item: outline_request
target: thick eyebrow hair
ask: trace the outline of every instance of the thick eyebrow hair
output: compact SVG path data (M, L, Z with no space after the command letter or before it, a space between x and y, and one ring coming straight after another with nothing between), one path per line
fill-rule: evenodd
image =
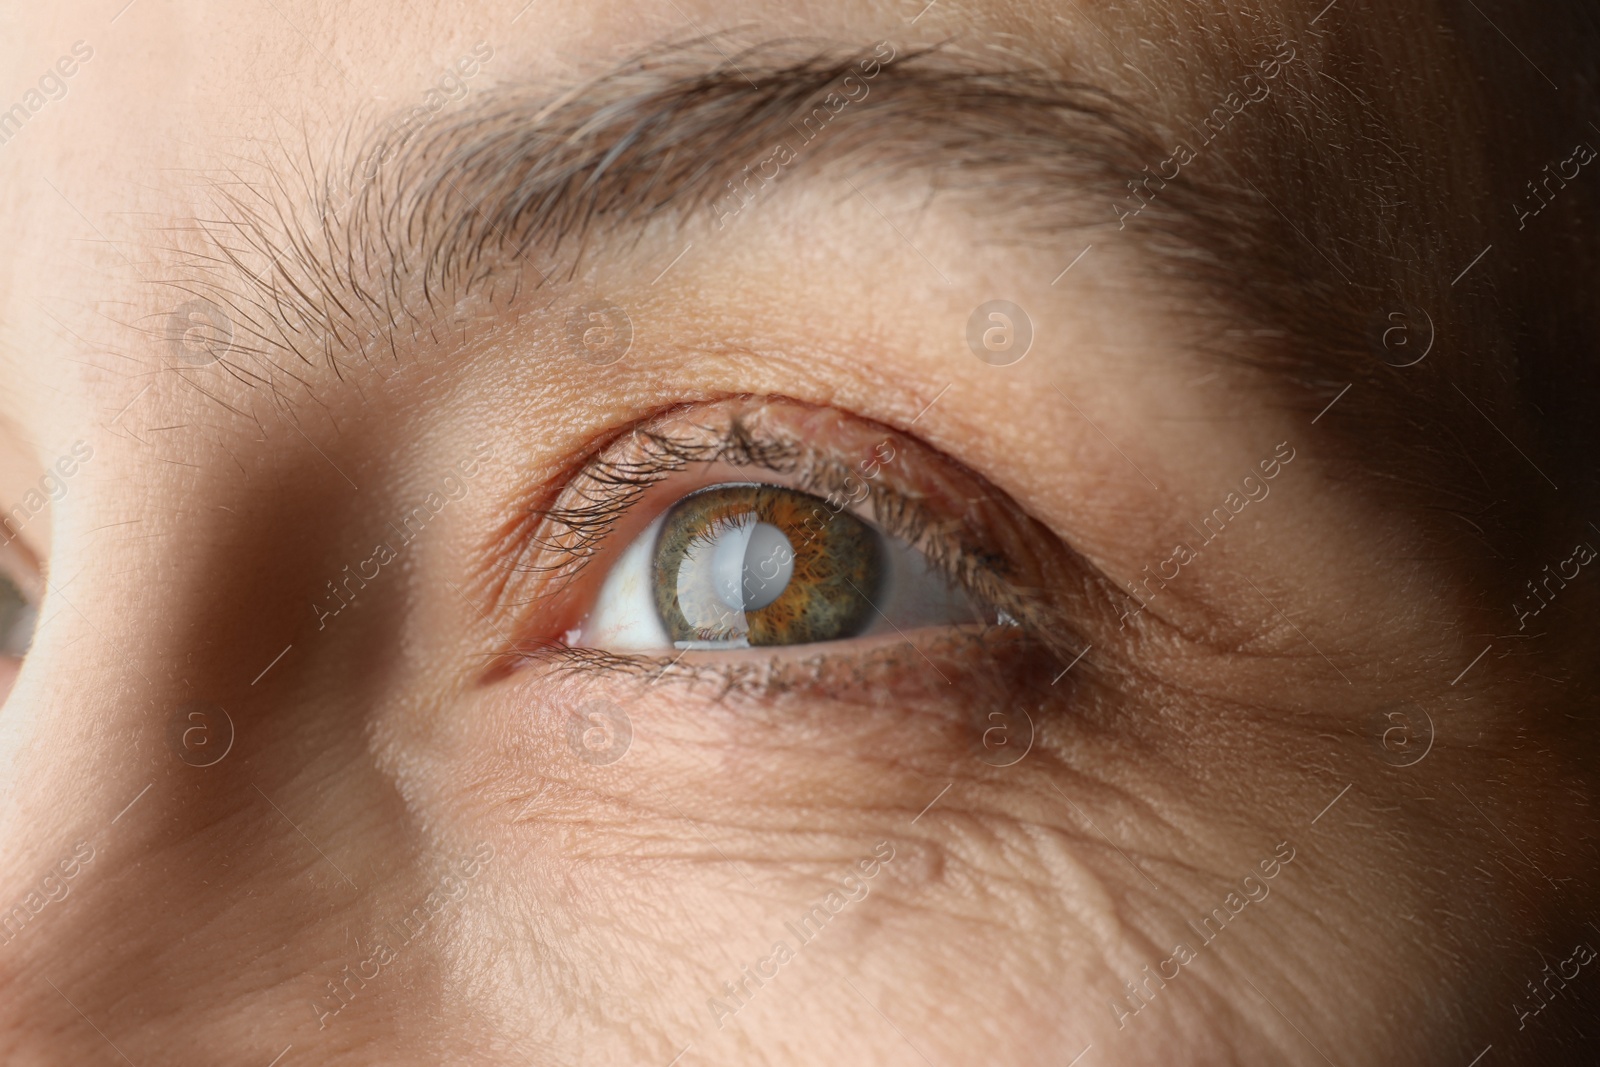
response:
M509 274L520 285L531 257L548 264L570 247L569 274L595 236L626 234L666 215L715 221L781 144L806 168L846 160L874 173L931 175L938 190L974 197L983 210L1018 221L1010 237L1066 249L1070 230L1117 225L1113 203L1171 152L1132 106L1092 84L1068 81L1038 65L992 69L930 49L901 55L888 43L847 55L830 49L798 56L792 42L764 46L727 58L699 42L656 49L557 96L513 87L497 89L420 129L403 121L342 144L343 161L275 168L264 182L219 185L220 219L205 223L206 251L197 258L237 317L235 347L245 354L290 353L309 365L393 344L392 328L404 320L416 331L434 325L441 313ZM1218 291L1240 298L1235 265L1260 273L1271 241L1257 232L1256 207L1199 182L1167 183L1128 235L1152 251L1151 267L1193 286L1216 273Z

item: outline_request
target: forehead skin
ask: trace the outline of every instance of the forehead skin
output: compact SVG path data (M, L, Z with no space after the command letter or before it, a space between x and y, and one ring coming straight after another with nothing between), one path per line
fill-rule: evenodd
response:
M126 8L37 4L0 46L0 70L45 73L80 40L93 54L0 150L0 409L12 440L0 492L15 501L78 439L96 450L53 509L16 533L49 568L44 623L0 723L0 907L41 893L79 840L94 846L74 886L0 948L0 1058L19 1063L88 1062L565 1063L1080 1062L1467 1063L1489 1044L1509 1062L1559 1062L1592 994L1568 975L1596 902L1585 640L1596 594L1575 581L1530 637L1503 606L1580 538L1592 483L1570 411L1588 390L1537 359L1593 335L1572 307L1592 280L1574 234L1591 192L1573 181L1532 226L1505 205L1581 132L1576 72L1538 20L1493 12L1505 37L1447 20L1429 5L1278 5L594 3L204 6L141 0ZM670 402L777 394L906 429L976 471L1124 587L1282 441L1297 450L1274 511L1222 543L1179 605L1129 634L1112 617L1071 709L1009 776L967 759L951 713L909 708L896 720L859 694L748 718L676 690L633 695L639 748L606 776L576 770L541 723L568 689L475 686L482 650L498 645L470 566L519 505L556 485L597 438ZM164 330L172 309L199 291L268 299L239 273L278 276L266 260L202 270L241 219L225 203L313 217L308 191L380 120L425 102L449 65L489 43L463 109L500 91L560 92L660 43L721 33L712 52L791 38L843 51L938 44L987 70L1038 68L1118 94L1166 142L1178 140L1284 39L1297 49L1293 75L1149 209L1150 233L1120 242L1113 188L1081 235L1040 240L1002 182L980 198L940 185L937 166L899 175L826 158L724 237L706 213L599 230L585 253L537 246L501 277L563 279L521 305L478 294L375 352L241 352L238 373L175 371ZM360 620L321 636L305 601L479 442L493 442L482 479ZM882 840L894 849L867 898L724 1028L705 1002ZM1249 259L1218 250L1163 286L1158 245L1181 197L1238 207ZM636 350L615 373L537 357L560 346L566 304L592 298L632 309ZM1046 344L1002 379L960 343L971 309L999 292L1030 308ZM1396 301L1435 312L1441 354L1408 379L1352 358ZM240 751L204 774L171 758L172 710L198 698L229 708ZM1239 923L1169 985L1148 975L1266 861L1291 855ZM327 1022L315 998L418 906L435 919ZM1400 769L1383 745L1423 707L1434 715L1427 761ZM457 904L441 901L441 877L482 841L494 849Z

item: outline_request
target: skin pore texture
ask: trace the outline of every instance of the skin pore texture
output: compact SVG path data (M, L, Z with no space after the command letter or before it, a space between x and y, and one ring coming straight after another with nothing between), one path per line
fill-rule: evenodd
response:
M1557 5L1110 3L463 2L198 4L39 4L8 16L0 129L0 502L10 528L4 563L41 618L0 715L0 1057L5 1064L1534 1064L1591 1062L1600 992L1592 636L1600 583L1594 576L1594 233L1593 16ZM852 499L975 593L1002 625L918 630L795 648L611 653L569 643L630 540L693 489L751 480ZM983 304L1024 308L1033 343L1020 361L982 357ZM690 442L626 480L653 433ZM621 486L627 511L586 508L597 485ZM732 410L749 414L750 438L726 445Z

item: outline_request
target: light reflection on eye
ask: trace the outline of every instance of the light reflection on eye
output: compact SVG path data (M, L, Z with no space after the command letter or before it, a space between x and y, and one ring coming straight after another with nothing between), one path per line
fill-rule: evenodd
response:
M613 564L574 643L614 651L638 651L677 648L722 649L803 644L978 621L980 615L967 595L934 570L922 553L846 511L834 511L819 497L782 486L751 483L722 483L684 496L644 531Z

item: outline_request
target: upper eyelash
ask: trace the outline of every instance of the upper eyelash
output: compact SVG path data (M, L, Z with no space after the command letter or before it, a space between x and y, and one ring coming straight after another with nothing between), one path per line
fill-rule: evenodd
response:
M742 418L734 417L719 438L673 436L654 430L633 430L638 453L622 459L595 459L574 480L566 502L529 513L538 525L530 540L534 556L553 555L553 561L528 563L524 569L554 577L552 592L574 578L597 554L601 545L637 501L656 483L691 466L721 462L738 467L757 467L795 478L799 490L826 497L855 473L849 466L792 441L759 435ZM879 483L871 492L877 524L886 533L921 547L935 570L962 583L964 550L951 539L928 535L936 527L924 507L907 495ZM716 434L714 428L699 426L702 435Z
M676 438L655 430L635 429L631 435L640 448L637 455L622 459L601 458L590 462L575 478L570 493L578 499L528 513L537 527L529 539L535 555L548 553L558 558L552 563L533 563L524 568L534 572L552 572L567 580L586 567L612 530L652 485L693 465L724 461L737 466L759 466L781 473L790 473L800 449L795 444L775 441L761 442L748 432L740 419L734 419L720 440Z

